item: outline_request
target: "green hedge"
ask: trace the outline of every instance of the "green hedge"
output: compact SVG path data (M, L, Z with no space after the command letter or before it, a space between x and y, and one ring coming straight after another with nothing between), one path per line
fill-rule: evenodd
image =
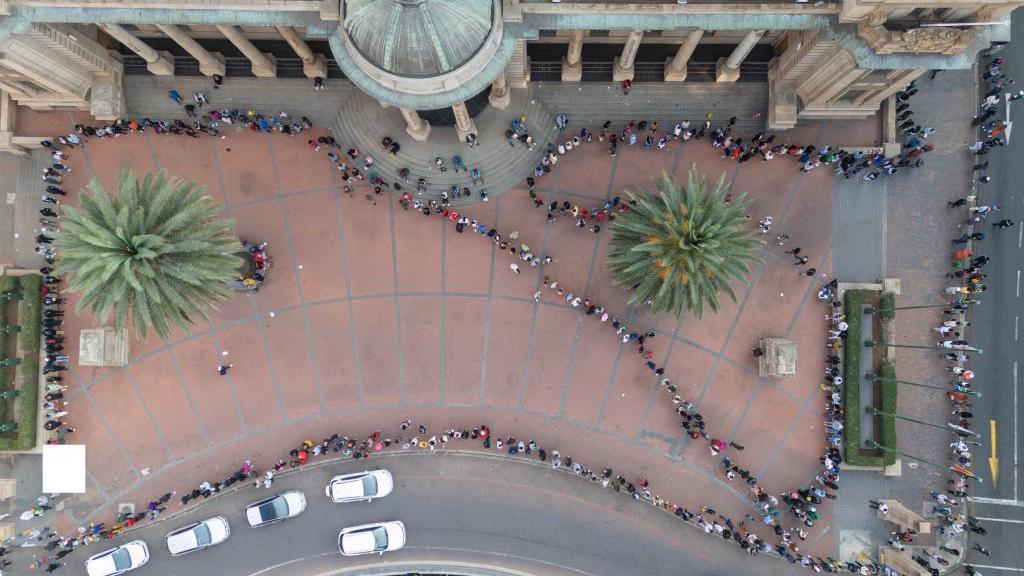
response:
M897 408L897 396L898 386L896 380L897 379L894 365L888 361L883 361L879 369L882 380L881 385L881 411L890 414L896 414ZM897 449L896 423L893 417L886 416L882 418L881 440L880 444L893 449ZM896 459L896 454L891 452L884 452L883 457L884 465L888 466L894 464Z
M882 458L862 453L859 443L861 420L865 415L860 404L860 388L863 378L860 361L862 318L861 308L864 302L865 292L861 290L847 290L844 305L848 327L844 348L844 431L845 460L849 465L864 466L880 466Z
M18 431L10 435L0 435L0 450L7 451L23 451L31 449L35 446L38 411L37 405L38 401L39 369L38 361L35 357L29 358L25 357L21 365L23 377L20 394L17 398L18 422Z
M41 277L34 274L19 277L21 289L24 297L20 307L20 317L29 321L21 321L22 329L20 335L22 352L27 356L37 357L40 350L40 339L41 297L40 290L42 281Z
M2 367L0 371L0 390L12 389L15 371L15 367ZM0 292L14 291L18 289L17 279L9 276L0 276ZM7 311L11 306L9 300L0 300L0 326L7 325L8 321L16 323L17 318L7 318ZM1 400L0 405L0 422L7 422L10 418L11 412L9 407L14 403L10 400ZM0 356L7 357L9 346L8 338L16 337L2 332L0 336Z
M860 404L860 385L872 385L864 380L864 375L872 371L871 358L865 359L866 365L862 367L860 358L863 314L861 310L868 292L860 290L848 290L845 295L846 320L849 325L844 352L844 434L845 460L849 465L879 467L893 464L897 456L892 452L883 452L879 455L861 449L859 443L861 419L865 418L864 425L873 425L873 419ZM876 408L886 413L896 413L896 379L894 367L886 361L880 368L880 375L883 379L881 387L881 398L876 398ZM880 445L896 449L895 418L883 417ZM892 302L887 302L883 293L881 307L892 307Z
M893 319L895 312L895 294L892 292L884 292L882 295L880 305L880 312L879 314L882 319L889 320Z
M24 298L18 302L18 318L5 318L6 307L0 311L0 324L15 323L21 326L21 332L16 336L20 342L18 354L22 361L18 368L21 374L20 393L17 398L0 402L0 421L9 421L16 411L18 426L18 432L0 434L0 451L24 451L35 447L38 410L38 388L40 375L39 368L41 297L40 293L41 279L37 274L18 277L0 276L0 291L20 289ZM4 369L2 389L13 389L14 367ZM15 335L0 334L0 345L5 352L9 345L6 339Z

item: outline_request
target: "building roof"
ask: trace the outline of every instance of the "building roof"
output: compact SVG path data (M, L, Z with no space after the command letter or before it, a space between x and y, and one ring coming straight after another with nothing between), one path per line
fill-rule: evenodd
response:
M399 76L420 77L438 76L457 68L468 61L483 45L491 29L494 17L492 0L346 0L345 28L355 46L364 57L380 69Z

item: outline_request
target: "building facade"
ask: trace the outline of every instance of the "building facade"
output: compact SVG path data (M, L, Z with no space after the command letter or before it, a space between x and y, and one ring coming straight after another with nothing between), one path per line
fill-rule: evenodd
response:
M427 139L430 127L416 111L451 107L460 136L476 130L465 101L489 89L490 106L505 107L510 88L524 86L539 72L531 66L531 53L555 54L561 62L547 70L565 82L636 80L670 82L742 82L751 58L760 59L769 96L768 127L774 130L792 128L801 118L866 118L876 113L885 100L927 70L969 68L979 50L1009 38L1009 14L1021 2L1012 0L765 0L759 3L727 0L246 0L0 0L0 150L24 152L15 130L15 103L39 110L68 108L89 110L97 119L114 119L125 114L123 83L126 63L142 63L149 74L197 73L209 76L227 74L229 61L216 46L228 46L235 60L245 57L250 76L271 78L279 75L278 61L285 57L310 78L342 75L383 104L400 108L413 138ZM606 67L588 67L589 53L608 60ZM660 55L653 78L649 54ZM286 45L287 54L265 48ZM183 58L194 66L183 72ZM707 72L696 79L695 68Z

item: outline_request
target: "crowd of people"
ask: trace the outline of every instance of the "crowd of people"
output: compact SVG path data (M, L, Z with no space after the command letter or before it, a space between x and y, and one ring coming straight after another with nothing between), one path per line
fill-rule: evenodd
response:
M42 408L45 419L44 428L53 433L48 443L65 443L68 435L74 432L75 428L65 423L68 403L64 398L65 387L61 373L67 370L67 363L70 359L66 352L64 344L64 299L59 295L62 279L54 270L56 262L56 250L53 245L59 230L58 213L49 206L44 206L40 209L39 228L35 229L36 252L42 256L47 264L39 270L42 276L41 295L42 304L41 331L45 353L42 373L46 380L46 392ZM41 200L46 205L59 206L60 202L56 197L65 197L67 193L61 186L65 175L71 171L69 165L70 155L67 151L51 145L47 149L54 163L42 170L41 177L45 186ZM73 147L73 143L69 141L68 148Z
M469 190L442 191L439 200L421 200L402 188L401 179L409 185L408 172L389 179L373 170L373 157L354 147L345 150L330 135L307 140L310 150L323 154L338 169L344 193L349 194L365 179L376 197L393 188L402 207L446 219L457 234L471 232L489 240L508 258L511 272L520 273L520 265L541 268L544 286L597 325L602 323L634 351L645 369L650 370L679 419L681 430L693 440L706 442L710 456L719 460L718 470L726 480L746 483L760 518L749 515L737 523L706 506L693 512L654 493L646 477L631 481L609 468L590 467L528 439L499 438L484 424L469 430L449 426L440 434L428 434L427 426L419 425L413 434L409 419L401 423L399 433L386 437L381 429L364 438L333 434L318 442L308 439L260 474L250 460L221 482L203 482L178 498L182 507L213 496L240 482L270 487L279 471L329 456L362 459L387 449L433 450L475 441L485 448L538 459L641 501L664 508L704 531L732 541L752 555L771 553L816 571L874 573L878 565L838 561L802 553L800 546L819 517L817 505L835 497L839 484L841 417L840 343L845 336L845 318L835 295L836 282L823 285L818 297L830 306L825 383L821 387L831 392L825 423L823 468L810 485L776 495L761 486L757 478L741 464L743 447L735 438L716 436L692 399L684 399L650 349L656 333L632 328L588 295L571 290L547 269L555 260L518 239L518 231L506 232L460 213L450 206L451 197ZM656 122L629 122L620 133L609 133L607 123L596 136L599 142L608 141L610 155L614 156L620 143L662 150L672 143L707 138L726 157L742 163L757 157L766 162L780 155L795 157L804 173L827 164L846 179L866 169L865 181L921 164L921 156L932 148L922 143L932 132L912 122L908 101L917 89L912 85L898 95L900 126L908 139L901 155L895 158L849 152L827 146L776 144L774 135L757 134L748 141L732 131L736 119L713 129L710 119L694 128L685 120L660 133ZM151 130L155 133L196 137L201 133L224 139L223 125L241 124L254 131L299 135L313 127L308 117L293 122L287 113L266 116L253 110L214 109L204 94L196 93L189 105L175 92L168 95L183 107L191 122L179 120L123 119L98 127L76 125L75 132L42 142L56 162L42 174L48 190L42 201L56 207L65 193L60 186L71 150L92 138L103 139ZM548 174L561 158L596 137L585 127L557 144L549 143L541 162L527 179L531 201L538 207L547 206L548 220L571 215L574 225L598 234L602 225L629 209L629 202L616 197L593 207L546 201L535 191L537 180ZM50 245L59 228L58 213L49 206L43 207L38 252L46 258L44 295L47 354L46 374L66 370L59 305L64 301L55 294L61 280L50 273L58 255ZM94 523L65 538L54 538L56 552L50 572L60 567L59 559L78 546L112 538L141 521L158 519L177 492L168 493L148 504L144 512L120 517L112 524ZM59 374L48 375L47 428L56 434L48 442L61 444L74 429L63 422L65 387ZM949 358L961 372L950 398L962 418L969 418L968 379L962 378L966 355L957 349L959 340L951 340ZM533 149L536 144L521 121L506 136ZM988 257L977 257L962 272L972 282ZM808 264L808 257L798 247L787 250L799 268ZM961 498L966 488L966 477L955 478L950 495ZM775 545L753 531L754 525L763 525L775 535ZM400 145L389 137L382 142L382 153L395 153ZM773 221L769 215L759 223L761 234L769 233ZM963 529L955 514L949 514L948 530ZM957 313L971 300L964 296L951 305ZM417 197L427 191L428 183L421 179L416 182ZM969 458L958 444L953 446L955 459ZM979 279L967 288L974 293L984 288ZM974 206L971 217L984 217L988 212ZM569 123L563 114L555 120L564 131ZM998 137L998 124L982 126ZM777 245L783 247L789 236L776 236ZM936 499L939 506L950 504L940 494ZM459 158L454 167L469 172ZM483 182L479 172L473 174L474 184ZM984 143L976 153L997 145ZM781 513L780 501L788 507L788 515ZM815 276L815 268L807 268L806 276Z

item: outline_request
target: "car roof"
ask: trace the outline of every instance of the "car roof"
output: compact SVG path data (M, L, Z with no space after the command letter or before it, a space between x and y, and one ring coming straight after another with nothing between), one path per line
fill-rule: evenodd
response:
M371 552L375 550L376 540L373 534L374 526L358 531L347 533L342 536L342 548L348 553Z
M359 498L364 496L362 478L367 475L361 472L360 474L339 478L335 478L331 483L331 490L332 498L337 499Z
M175 532L167 537L166 542L169 551L172 555L191 550L196 548L198 544L194 529L201 525L197 523Z
M90 576L103 576L115 573L115 566L113 558L113 553L119 548L114 548L99 556L90 558L86 563L87 571Z

